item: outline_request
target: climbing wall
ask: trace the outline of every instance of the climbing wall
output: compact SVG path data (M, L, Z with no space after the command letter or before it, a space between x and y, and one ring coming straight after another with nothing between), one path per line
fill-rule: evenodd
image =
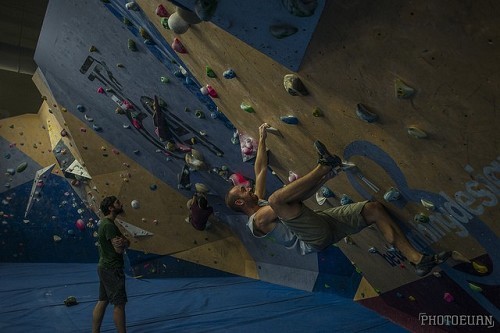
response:
M420 329L419 313L485 315L499 320L499 261L498 224L499 165L496 109L495 102L498 92L498 25L494 24L499 8L441 2L374 4L359 1L305 2L317 6L307 17L293 9L302 1L284 1L255 25L255 5L232 7L222 2L204 15L207 21L191 20L197 1L172 2L140 1L137 7L125 7L125 1L80 2L74 1L50 1L35 59L40 71L34 79L59 123L54 135L58 145L55 156L58 163L71 161L56 154L70 150L92 177L85 199L91 208L104 195L117 194L127 203L137 199L141 206L137 210L127 205L124 220L155 235L134 238L131 260L135 274L180 274L168 254L189 270L192 264L269 281L306 290L337 293L352 298L412 330ZM382 239L377 229L370 228L318 254L300 256L271 243L253 239L245 229L243 216L230 213L222 203L229 184L226 171L252 178L252 154L243 156L236 138L255 137L260 123L267 122L280 131L281 136L269 136L270 160L269 193L287 183L290 172L301 177L316 164L312 143L316 138L357 167L336 177L327 184L336 196L327 198L321 207L314 197L306 203L316 209L338 205L348 197L354 200L375 199L382 201L418 249L430 253L452 248L462 253L425 278L418 278L405 258ZM203 153L205 168L192 169L191 182L202 182L210 188L209 200L216 210L213 230L198 232L185 222L185 202L194 189L178 188L178 175L191 148ZM151 104L155 95L162 101L162 111L175 147L169 150L158 133ZM308 94L293 95L284 89L284 78L288 73L300 78ZM246 35L256 26L260 43ZM65 128L78 152L60 134ZM182 13L184 19L170 20L166 17ZM13 129L2 125L2 135ZM19 168L20 159L8 167ZM167 13L157 11L161 2Z

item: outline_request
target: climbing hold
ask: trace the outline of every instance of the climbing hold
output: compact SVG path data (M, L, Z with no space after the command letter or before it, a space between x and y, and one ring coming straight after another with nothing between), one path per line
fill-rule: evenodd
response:
M443 298L446 302L450 303L454 301L454 297L449 293L448 292L444 293Z
M233 69L230 68L228 69L227 70L223 72L223 77L226 79L231 79L236 77L236 75Z
M374 247L370 247L368 250L368 252L373 254L378 252L378 250Z
M182 34L186 32L189 28L189 23L185 21L181 18L177 12L174 12L168 19L168 25L172 31L176 34Z
M11 168L8 168L6 171L7 174L11 175L11 176L15 174L16 170L15 172L15 169Z
M317 191L315 195L316 201L318 204L319 205L323 205L325 203L327 198L320 192L322 191Z
M397 292L396 295L398 298L403 298L403 295L399 292Z
M452 259L457 261L470 264L472 262L469 259L459 252L454 250L453 252L452 250Z
M312 115L315 117L320 117L324 116L324 114L322 110L318 107L315 107L312 112Z
M415 297L410 295L409 297L408 295L408 299L411 301L415 301L417 299Z
M161 82L165 84L170 82L170 79L168 77L162 76L161 75L160 80Z
M487 266L480 264L474 261L472 261L472 265L475 271L479 272L477 273L485 274L489 271ZM19 170L18 171L19 173Z
M280 120L287 124L293 125L297 125L299 122L298 118L294 116L290 115L286 116L282 116L281 115Z
M235 145L239 144L240 140L239 142L239 135L237 131L235 131L232 136L231 139L231 143Z
M138 200L135 199L131 201L131 207L135 209L139 209L140 208L140 204Z
M86 114L84 115L84 119L88 121L89 122L93 122L94 119Z
M85 112L85 108L84 106L79 104L78 106L77 104L77 110L80 112Z
M296 33L299 29L289 24L281 24L279 25L272 25L269 27L269 31L274 37L278 39L282 39L292 35Z
M415 126L409 126L407 129L408 134L413 137L418 139L422 139L427 137L427 133L424 131Z
M68 134L66 130L64 129L62 129L60 133L60 134L62 137L66 137Z
M174 50L179 53L183 54L187 53L187 51L186 49L178 38L174 38L174 40L171 45L173 50Z
M325 198L328 198L335 197L335 195L333 191L329 188L326 186L322 186L320 189L320 191Z
M80 230L81 231L83 231L85 228L85 223L82 219L78 219L75 223L76 228Z
M201 20L205 21L209 21L213 16L217 8L217 5L218 1L216 0L196 0L194 10L197 15Z
M400 198L401 194L398 189L391 187L384 195L384 199L389 202L393 201L397 201Z
M130 127L130 125L128 124L123 124L122 127L126 129L129 129Z
M136 44L134 40L130 39L128 39L128 49L134 52L136 52L138 50Z
M479 286L469 282L468 284L470 289L475 292L481 292L484 290Z
M140 154L140 150L135 150L132 152L136 155L139 155Z
M161 19L160 22L163 27L164 28L168 30L170 30L170 28L168 24L168 18L165 17Z
M196 84L194 80L189 76L186 76L185 79L185 84L188 85L194 85Z
M290 95L295 96L301 95L304 96L308 95L309 93L298 76L295 74L288 74L284 76L283 84L285 89Z
M414 89L406 85L403 81L398 78L397 78L394 85L395 87L395 93L397 98L407 99L414 95L415 91Z
M201 22L202 21L197 15L197 14L190 10L185 9L181 7L177 7L176 9L176 13L186 22L190 24L197 24Z
M98 51L96 47L92 45L89 49L89 52L97 52Z
M197 193L201 193L205 194L209 192L209 189L205 184L201 183L195 183L195 189Z
M62 240L62 238L61 237L57 235L53 235L53 238L54 242L58 242Z
M206 163L205 163L203 154L199 151L192 148L191 152L186 154L185 157L185 161L189 166L191 168L195 170L204 170L207 168Z
M340 202L341 205L345 205L350 204L354 202L347 194L343 194L341 197Z
M151 39L151 37L147 31L146 32L145 28L141 27L139 29L139 33L143 39Z
M414 216L414 221L420 223L428 223L430 221L429 217L425 214L423 213L419 213Z
M305 17L312 16L314 12L318 5L318 0L282 0L282 3L287 11L291 14L295 16L301 17Z
M28 164L26 163L28 162L23 162L19 164L16 169L17 173L21 173L22 172L26 169Z
M441 274L437 271L435 271L432 273L436 278L440 278L441 276Z
M205 116L204 112L200 110L196 110L195 112L195 116L200 119L206 118L205 117Z
M250 113L254 113L255 111L251 105L245 102L243 102L240 104L240 108L246 112Z
M166 17L170 16L170 15L166 9L161 3L160 5L158 5L155 11L155 14L158 16L163 18Z
M208 91L207 86L202 86L200 89L201 94L205 96L208 95Z
M215 72L214 72L210 66L206 66L206 75L211 78L216 78L217 76Z
M208 94L208 95L212 97L213 98L217 98L218 96L217 92L216 91L212 86L208 85L206 86Z
M93 124L92 127L94 130L98 132L102 130L103 129L99 126L95 124Z
M350 236L346 236L345 238L344 236L344 241L345 243L350 245L354 245L355 243L351 237Z
M430 201L425 199L421 199L421 203L426 209L430 210L434 210L435 208L435 207L434 203Z
M358 103L356 109L356 115L362 120L369 123L375 122L378 118L378 116L374 113L370 112L366 107L366 106L361 103Z
M125 4L126 9L130 10L139 11L139 6L133 1L129 2Z
M104 91L103 87L99 87L97 90L97 93L104 94L105 94L105 89Z
M128 18L124 17L123 18L123 22L124 24L129 26L133 24L132 23Z
M299 175L292 171L289 171L288 181L291 183L292 182L300 178Z

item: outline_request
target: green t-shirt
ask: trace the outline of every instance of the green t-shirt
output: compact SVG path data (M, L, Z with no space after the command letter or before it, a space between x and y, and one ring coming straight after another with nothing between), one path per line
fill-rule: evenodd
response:
M124 268L124 263L123 254L116 253L111 241L115 237L119 236L123 236L119 229L114 223L114 222L107 218L105 218L100 221L98 232L99 255L100 255L98 266L104 268Z

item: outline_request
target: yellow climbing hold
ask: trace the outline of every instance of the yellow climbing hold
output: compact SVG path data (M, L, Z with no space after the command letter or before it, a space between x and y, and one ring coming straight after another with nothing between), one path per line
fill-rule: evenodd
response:
M312 115L315 117L320 117L324 116L323 112L319 107L315 107L312 112Z
M409 126L407 129L408 134L418 139L422 139L427 137L427 133L424 131L415 126L411 125L413 126Z
M472 265L474 269L478 272L482 274L488 273L488 271L489 271L487 267L474 261L472 261Z

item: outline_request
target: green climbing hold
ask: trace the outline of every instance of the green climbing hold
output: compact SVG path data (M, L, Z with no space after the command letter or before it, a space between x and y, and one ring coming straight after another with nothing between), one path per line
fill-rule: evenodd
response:
M27 165L27 162L23 162L17 166L16 171L19 173L23 172L27 167L28 163Z
M132 23L127 17L123 17L123 23L129 26L133 25L132 24Z
M152 39L151 38L151 37L147 31L142 27L140 27L139 32L142 38L148 40Z
M168 18L166 17L162 17L164 18L161 18L160 22L163 27L164 28L168 30L170 30L170 28L168 22Z
M475 292L481 292L484 290L479 286L469 282L468 284L470 289Z
M312 16L314 12L318 5L318 0L282 0L282 3L286 9L289 13L295 16L301 17L305 17Z
M201 119L205 118L205 114L202 112L204 111L198 110L195 111L195 116L200 119Z
M115 65L119 68L124 68L124 65L120 63L118 63Z
M251 113L255 113L255 111L251 105L247 103L243 102L240 104L240 108L246 112Z
M407 85L401 80L399 79L395 79L395 93L397 98L407 99L413 96L415 92L415 90Z
M320 117L324 116L324 114L322 110L318 107L315 107L312 112L312 115L315 117Z
M128 46L129 50L133 51L134 52L138 50L136 44L132 39L128 39Z
M276 38L278 39L282 39L290 36L294 34L299 30L295 27L287 24L282 24L280 25L271 25L269 28L270 33Z
M89 49L89 52L97 52L98 51L96 47L92 45Z
M419 213L414 216L414 221L420 223L427 223L431 220L430 219L426 214L422 213Z
M168 77L162 76L161 76L160 80L162 83L166 83L165 84L170 82L170 79Z
M211 78L215 78L217 77L216 73L212 70L210 66L206 66L206 75Z

